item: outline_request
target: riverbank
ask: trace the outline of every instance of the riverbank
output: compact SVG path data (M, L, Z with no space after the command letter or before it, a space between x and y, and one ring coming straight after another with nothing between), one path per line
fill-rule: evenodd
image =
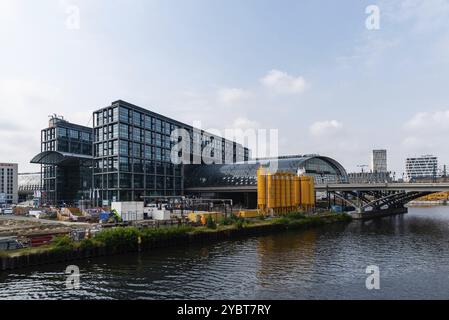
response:
M298 230L312 228L335 223L348 223L353 219L345 214L328 214L316 216L305 216L301 214L291 214L284 217L271 219L250 221L242 219L229 219L222 221L218 225L211 223L204 227L196 227L186 226L152 229L154 228L139 229L132 227L109 229L101 231L92 239L87 239L77 243L66 237L59 237L52 243L46 246L38 248L29 248L8 252L0 252L0 271L11 270L46 264L50 264L73 261L90 258L137 252L144 252L153 249L174 246L184 246L195 243L209 243L215 241L220 241L289 230Z

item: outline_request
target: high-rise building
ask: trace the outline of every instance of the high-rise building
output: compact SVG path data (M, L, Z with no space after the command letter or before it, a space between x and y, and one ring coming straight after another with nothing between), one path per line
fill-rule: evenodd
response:
M431 155L424 155L424 156L412 158L408 158L406 161L406 181L412 181L418 179L438 178L439 175L438 170L438 157Z
M184 166L172 162L172 148L177 141L172 141L171 136L172 132L177 129L184 129L191 140L188 157L193 162L204 155L204 148L209 147L211 156L229 162L246 161L249 157L249 150L241 145L198 129L129 103L119 100L106 107L94 112L94 187L94 199L96 203L108 204L112 201L142 201L143 197L162 196L175 196L184 194Z
M0 207L9 204L18 204L18 164L4 163L0 163Z
M92 128L71 123L58 116L52 116L49 122L49 126L41 131L41 153L34 157L30 163L41 164L41 185L42 189L41 198L42 202L48 204L59 205L64 203L69 204L73 204L82 200L87 200L90 198L92 183Z
M144 197L159 196L178 196L184 194L184 163L176 164L172 158L173 146L183 140L182 136L172 142L172 132L177 129L183 129L189 140L189 146L182 156L184 162L186 154L192 164L201 164L211 159L214 164L218 158L225 163L249 160L250 150L234 142L192 127L148 110L120 100L93 113L93 128L82 126L68 122L61 117L54 116L50 119L49 126L41 132L41 151L30 163L41 164L41 203L53 205L79 205L80 201L89 200L94 205L107 205L114 201L142 201Z
M371 168L373 173L387 173L388 169L387 164L387 150L373 150L372 159L372 164Z

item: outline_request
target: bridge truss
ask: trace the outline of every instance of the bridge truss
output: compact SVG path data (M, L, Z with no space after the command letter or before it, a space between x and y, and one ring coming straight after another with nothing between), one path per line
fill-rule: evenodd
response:
M404 208L407 203L435 192L427 191L401 191L397 190L381 191L346 191L328 190L328 199L330 199L333 194L334 199L338 199L346 205L355 208L356 213L363 213L394 209Z

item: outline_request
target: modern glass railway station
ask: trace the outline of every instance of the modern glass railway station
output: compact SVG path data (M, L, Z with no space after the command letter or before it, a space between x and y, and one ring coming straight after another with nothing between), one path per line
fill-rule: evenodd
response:
M261 159L232 164L200 166L196 165L188 165L185 169L185 190L188 194L195 195L199 197L211 197L217 199L232 199L235 203L247 208L255 208L257 200L257 172L260 167L272 168L284 173L297 174L303 174L314 178L316 184L333 183L348 183L348 175L343 166L333 159L317 155L297 155L295 156L285 156L273 159Z
M76 204L83 200L90 200L93 205L107 205L114 201L141 201L143 197L160 196L175 196L184 195L184 165L174 165L171 160L171 151L175 142L171 141L171 133L178 129L186 130L192 139L189 158L201 157L203 149L207 146L213 155L219 154L225 159L235 162L248 160L250 156L248 149L237 143L217 136L129 103L119 100L106 107L93 112L93 128L76 125L56 116L51 119L48 127L41 132L41 152L32 159L31 163L42 164L42 202L53 205Z
M254 188L257 184L257 169L261 166L271 166L275 160L279 171L297 174L306 174L315 178L316 183L337 182L348 182L348 176L344 168L336 161L330 158L316 155L288 156L271 159L250 160L250 150L237 143L206 132L132 104L119 100L106 107L93 112L93 128L87 127L71 123L59 117L52 117L47 128L41 132L41 152L30 161L41 166L42 203L52 205L79 205L80 201L89 201L92 206L107 206L116 201L140 201L144 198L195 195L207 197L227 197L250 206L253 198ZM191 145L188 156L190 160L203 156L203 151L206 146L212 156L221 157L224 164L180 164L173 164L171 157L172 148L177 141L173 141L171 134L176 129L183 129L190 135Z

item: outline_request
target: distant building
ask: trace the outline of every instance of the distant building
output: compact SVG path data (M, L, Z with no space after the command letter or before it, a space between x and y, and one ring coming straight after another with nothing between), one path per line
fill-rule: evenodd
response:
M377 173L386 173L388 172L387 163L387 150L373 150L372 159L372 164L371 169L372 167L372 172Z
M362 184L369 183L389 183L393 182L393 178L389 172L364 172L360 173L350 173L348 174L348 178L350 183L358 183Z
M3 206L7 204L18 204L18 164L4 163L0 163L0 206Z
M431 155L424 155L424 156L413 158L408 158L406 161L406 181L413 181L423 179L437 179L440 175L438 169L438 157Z

